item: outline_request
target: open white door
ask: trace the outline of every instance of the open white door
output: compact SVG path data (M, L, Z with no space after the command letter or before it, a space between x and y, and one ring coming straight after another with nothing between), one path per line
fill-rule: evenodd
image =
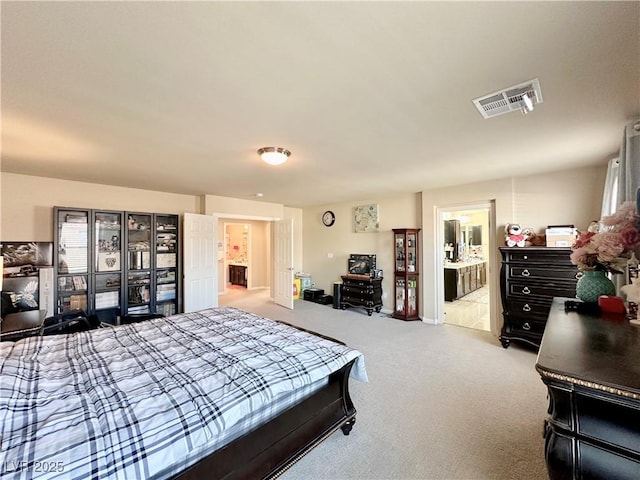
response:
M274 287L274 301L278 304L293 310L293 269L293 219L284 219L286 220L274 221L274 274L275 278Z
M217 278L218 273L216 239L216 230L217 218L213 216L184 213L184 242L184 312L191 312L207 308L218 306Z

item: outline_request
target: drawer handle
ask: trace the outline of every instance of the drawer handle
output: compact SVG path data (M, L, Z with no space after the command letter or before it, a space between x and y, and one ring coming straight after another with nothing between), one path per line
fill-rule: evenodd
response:
M528 277L530 276L530 271L529 273L528 269L524 269L521 273L521 276Z
M527 322L523 325L523 329L528 331L531 330L531 327L529 323Z
M530 312L532 310L530 306L527 304L525 304L522 309L522 310L526 312Z
M525 294L529 294L531 293L529 288L525 286L522 290L522 293Z

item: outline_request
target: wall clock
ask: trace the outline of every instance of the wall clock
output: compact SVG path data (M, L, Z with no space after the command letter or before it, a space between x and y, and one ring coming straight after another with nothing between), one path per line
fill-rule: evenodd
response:
M335 215L332 211L328 210L323 213L322 217L322 221L324 225L328 227L332 226L335 222Z

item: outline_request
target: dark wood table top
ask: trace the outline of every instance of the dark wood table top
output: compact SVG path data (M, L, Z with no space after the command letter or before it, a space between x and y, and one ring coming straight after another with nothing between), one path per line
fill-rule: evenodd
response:
M604 313L597 315L565 311L564 305L567 298L554 298L537 358L536 368L543 377L555 378L588 387L636 398L640 398L640 326L633 325L621 314Z
M44 321L46 314L46 310L32 310L28 311L7 314L0 323L0 336L11 335L15 334L16 332L35 329L41 327Z

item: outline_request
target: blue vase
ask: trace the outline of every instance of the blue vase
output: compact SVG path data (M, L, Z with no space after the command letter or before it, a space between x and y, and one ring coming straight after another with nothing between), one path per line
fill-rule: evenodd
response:
M584 271L581 276L576 285L576 297L585 302L597 302L600 295L616 295L616 288L614 284L606 275L604 271Z

